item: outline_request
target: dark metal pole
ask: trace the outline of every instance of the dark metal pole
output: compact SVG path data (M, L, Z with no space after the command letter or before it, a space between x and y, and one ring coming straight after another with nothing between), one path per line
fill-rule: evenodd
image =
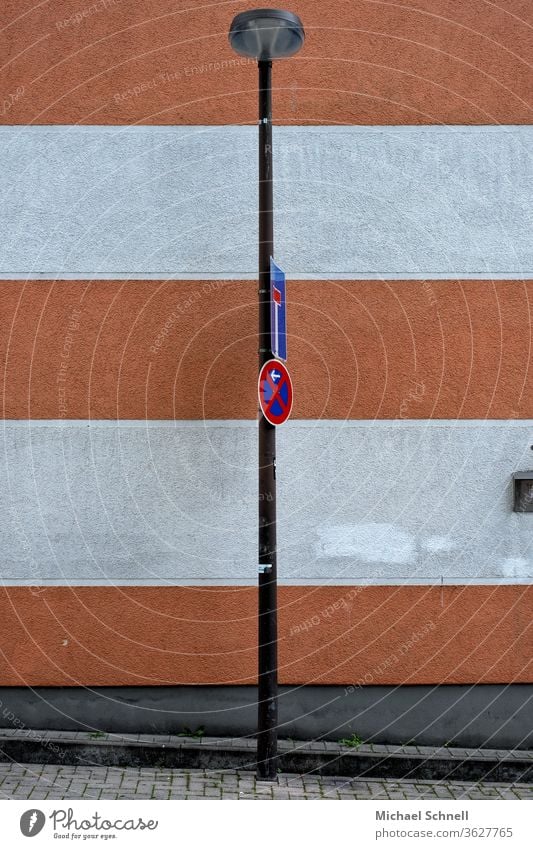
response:
M259 531L258 622L258 722L257 751L257 778L271 780L277 777L277 734L278 712L277 651L277 565L276 542L276 486L275 473L276 429L259 411ZM272 93L271 86L272 62L259 60L259 316L259 370L271 356L270 327L270 259L273 254L273 185L272 162Z

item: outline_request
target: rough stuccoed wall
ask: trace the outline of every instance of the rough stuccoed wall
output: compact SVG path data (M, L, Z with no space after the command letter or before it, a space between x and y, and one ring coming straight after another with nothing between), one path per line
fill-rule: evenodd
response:
M204 579L255 584L256 531L256 429L253 422L74 423L3 423L0 476L3 522L0 529L3 581L24 580L37 584L56 581L201 583ZM531 466L532 423L349 422L292 422L280 431L278 440L279 532L280 578L289 581L397 581L505 579L509 581L533 577L531 515L512 513L512 471Z
M257 672L257 592L256 587L200 586L163 586L3 587L0 591L1 680L4 686L80 686L199 684L254 684ZM279 683L306 684L389 684L530 682L533 670L531 616L532 586L280 586L279 591Z
M256 280L145 280L0 280L0 361L3 365L3 414L6 419L254 419L257 411L257 367L256 363L257 289ZM291 280L288 285L289 353L294 389L293 419L533 419L533 371L529 366L531 338L530 305L533 301L533 280L398 280Z
M478 1L416 0L420 7L338 0L333 9L341 29L320 29L322 3L296 3L309 31L305 52L276 72L276 119L296 126L276 131L277 257L292 273L318 274L531 275L529 125L530 68L523 60L531 40L524 0L510 0L505 10ZM135 6L119 3L76 20L77 0L31 5L8 0L0 30L7 66L3 81L4 162L0 181L3 275L194 274L239 275L256 270L255 129L203 125L256 122L256 75L250 64L215 67L230 55L224 34L237 5L169 11L163 0ZM0 681L14 684L139 684L252 682L256 667L255 547L253 506L254 430L231 422L211 429L203 423L115 425L51 421L39 426L10 422L4 426L2 496L6 580L29 580L33 587L5 587L2 595ZM503 370L504 399L498 415L527 419L519 424L428 424L418 410L418 423L293 423L280 436L281 502L288 518L281 531L284 581L314 581L316 585L281 587L281 676L284 681L357 682L363 674L385 682L531 680L531 588L520 584L531 578L530 517L511 514L511 470L530 466L531 417L513 394L518 383L528 399L525 327ZM475 383L478 408L463 409L459 402L469 380L444 383L453 400L442 416L491 416L490 389L501 381L487 370ZM76 418L93 418L89 403L93 390L109 420L114 387L105 363L94 382L78 389ZM60 362L49 323L41 376L56 382ZM33 351L20 354L3 315L9 366L34 364ZM480 337L494 370L501 339L487 320ZM207 579L250 583L245 587L168 587L166 583ZM407 389L407 414L396 396L387 417L410 417L419 402ZM403 653L398 649L427 619L434 626ZM176 129L102 127L129 123L195 125ZM21 315L36 343L41 320L38 311ZM409 579L443 586L364 586L366 580L402 583ZM512 586L445 586L467 579L510 582ZM32 419L36 410L25 390L16 417ZM78 579L105 586L50 587L45 582ZM338 385L328 418L344 418ZM88 355L86 330L79 330L78 355ZM55 331L65 346L66 309ZM399 348L404 375L410 362L406 344ZM67 394L66 418L74 414L74 394ZM132 418L160 418L137 407ZM336 123L361 124L361 129L328 127ZM20 296L27 281L9 281ZM329 586L333 581L358 582L363 586ZM216 349L205 345L203 366ZM213 404L210 414L232 419ZM106 586L110 577L130 586ZM41 405L41 418L57 419ZM433 124L413 129L392 124Z
M106 128L6 127L0 135L5 146L0 181L0 226L3 233L0 272L7 274L162 273L213 273L232 276L255 271L257 265L256 130L252 127ZM517 274L533 270L533 252L529 223L533 168L529 151L533 137L532 127L319 128L281 127L276 130L276 257L289 273L360 274L371 272L405 274Z
M398 3L361 0L331 0L326 8L321 0L292 0L289 8L301 16L306 30L306 44L296 58L275 66L276 114L282 123L409 124L447 123L500 124L531 123L531 0L505 0L504 4L473 0L408 0ZM227 31L235 13L258 6L254 0L231 0L218 5L200 0L170 3L166 0L145 0L141 3L112 0L105 2L4 0L0 17L1 54L9 58L2 75L2 98L25 89L1 118L4 123L187 124L256 122L256 74L252 63L241 65L227 43Z

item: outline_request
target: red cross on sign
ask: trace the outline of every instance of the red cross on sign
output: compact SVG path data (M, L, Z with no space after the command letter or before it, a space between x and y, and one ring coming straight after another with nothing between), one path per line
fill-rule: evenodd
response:
M273 425L283 424L289 417L292 408L293 392L291 379L287 367L277 359L271 359L264 364L259 374L258 389L260 407L265 418Z

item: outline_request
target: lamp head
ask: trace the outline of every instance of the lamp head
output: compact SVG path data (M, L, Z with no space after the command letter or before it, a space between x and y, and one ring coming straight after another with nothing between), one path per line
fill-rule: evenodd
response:
M241 55L261 61L268 61L289 57L297 53L304 43L305 34L301 19L296 15L287 11L272 9L259 9L242 12L233 19L229 32L229 41L234 51Z

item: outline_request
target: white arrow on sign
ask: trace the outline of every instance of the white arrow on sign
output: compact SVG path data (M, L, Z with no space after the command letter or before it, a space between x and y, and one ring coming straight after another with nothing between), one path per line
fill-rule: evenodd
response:
M280 373L279 373L274 370L270 372L272 379L275 381L281 377Z

